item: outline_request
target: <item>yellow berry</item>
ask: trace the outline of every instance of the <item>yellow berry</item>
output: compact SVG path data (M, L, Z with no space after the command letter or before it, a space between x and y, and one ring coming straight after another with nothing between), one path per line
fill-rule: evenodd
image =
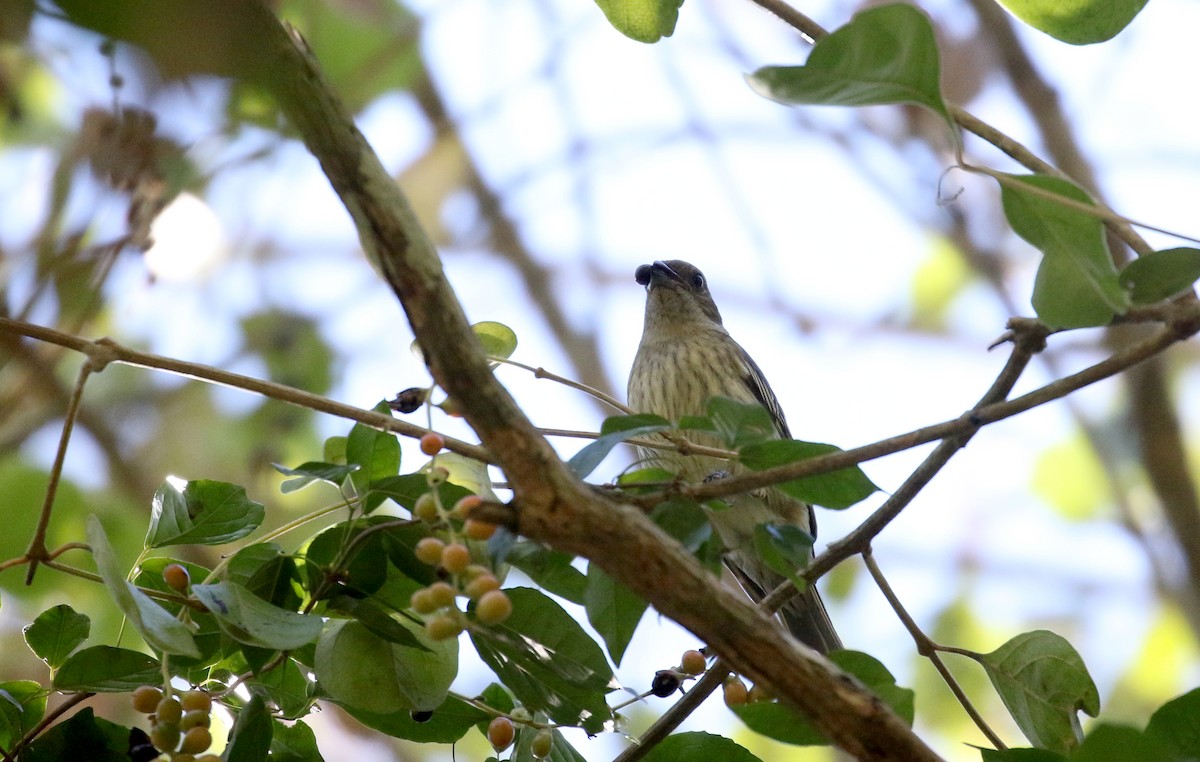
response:
M435 537L426 537L419 540L414 549L414 553L419 560L431 566L435 566L441 562L443 557L443 552L446 546L443 541Z
M436 499L432 492L428 492L421 495L416 502L413 511L414 517L427 523L435 523L440 519Z
M449 477L449 471L443 467L435 467L430 469L426 476L427 484L431 487L436 487L446 482Z
M180 699L182 707L185 711L201 710L208 713L212 707L211 695L206 691L196 689L185 692Z
M428 588L421 588L413 593L410 599L410 605L413 610L419 614L428 614L433 612L440 608L434 601L432 594Z
M723 693L724 702L730 708L746 704L748 699L748 691L745 685L740 679L732 678L724 684Z
M692 649L685 652L682 657L681 662L681 671L689 675L698 675L704 672L707 667L707 662L703 654L700 651Z
M132 695L132 703L135 710L144 714L149 714L154 713L159 703L162 699L162 690L153 686L144 685L136 689Z
M458 636L463 630L463 624L459 616L452 614L442 614L426 621L426 632L435 641L449 640Z
M476 605L476 614L479 620L486 624L495 624L503 621L511 615L513 608L511 600L503 590L491 590L480 597Z
M456 592L454 588L444 581L439 581L434 583L427 588L432 602L436 608L441 608L453 605L456 597Z
M180 727L185 732L194 727L209 727L211 723L211 717L208 711L197 709L186 711L180 722Z
M195 762L195 758L193 754L189 753L178 753L171 757L171 762Z
M208 728L198 726L188 730L184 736L180 748L181 751L192 754L203 752L211 746L212 740L211 734Z
M179 726L173 722L160 722L151 729L149 736L153 746L161 751L168 752L175 751L180 739L181 734Z
M547 729L541 729L535 736L530 746L530 750L533 756L537 759L543 759L549 756L552 750L553 738L551 731Z
M464 591L471 600L477 600L485 594L500 587L500 583L494 575L488 573L477 576L465 585Z
M178 700L173 697L167 697L162 699L156 707L155 714L159 723L178 723L182 716L182 706Z
M509 747L513 741L515 736L515 731L511 720L506 717L496 717L489 723L487 734L488 740L496 751L500 752Z
M458 543L455 543L445 546L441 554L440 561L441 566L452 574L460 574L465 572L471 561L471 557L469 549L465 545Z
M445 445L445 440L443 436L435 432L428 432L420 438L420 448L423 453L428 456L434 456L443 449Z

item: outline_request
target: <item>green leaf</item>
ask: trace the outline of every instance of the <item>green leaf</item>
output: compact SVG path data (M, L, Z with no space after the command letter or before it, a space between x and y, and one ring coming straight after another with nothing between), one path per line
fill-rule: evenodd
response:
M782 575L798 587L804 587L804 582L797 576L797 572L807 566L812 554L814 539L809 533L794 525L765 523L756 526L754 530L754 544L757 555L770 569Z
M344 710L365 725L390 736L422 743L454 743L459 740L474 726L492 719L490 715L454 697L448 697L446 701L434 710L431 718L420 723L412 719L411 710L396 711L388 714L371 713L349 706L343 706Z
M146 548L157 548L170 545L189 544L216 545L227 543L244 537L258 528L264 518L265 510L262 504L249 500L243 487L218 481L200 480L188 481L181 491L176 481L168 479L157 491L153 500L151 523L145 542Z
M1196 722L1200 714L1200 687L1166 703L1153 713L1145 731L1146 735L1155 739L1174 750L1179 755L1186 758L1200 758L1200 725Z
M129 762L129 729L104 719L96 718L91 707L85 707L64 721L53 726L35 740L21 755L21 762L59 762L82 759L81 750L86 750L86 762Z
M239 643L275 650L294 650L315 640L321 632L323 623L320 617L283 609L266 602L239 584L227 581L210 584L193 584L192 593L216 618L223 632Z
M52 669L59 667L73 650L85 641L90 631L90 619L85 615L77 613L68 604L60 604L45 611L36 618L33 623L24 628L25 640L30 649ZM0 743L0 748L6 747Z
M1129 305L1129 296L1119 282L1105 236L1104 226L1098 218L1056 202L1037 193L1041 191L1090 206L1094 204L1085 192L1065 179L1038 175L1007 175L1008 181L1001 183L1002 204L1006 217L1018 235L1043 253L1044 257L1036 277L1032 301L1039 318L1055 328L1076 328L1108 324L1115 314L1123 314Z
M176 618L125 579L118 568L116 559L99 519L94 514L87 517L87 537L100 575L118 607L151 647L167 653L199 658L200 652L189 630Z
M1081 735L1077 713L1081 710L1093 718L1098 714L1100 706L1098 691L1078 653L1065 639L1049 631L1039 630L1018 635L990 654L978 654L973 657L983 666L1005 705L1027 738L1036 746L1065 754L1076 746Z
M807 746L828 744L828 740L805 718L787 706L776 702L757 702L733 708L735 712L747 726L761 734L785 743ZM879 661L867 654L848 650L831 653L828 658L844 671L854 676L879 697L911 726L914 715L914 691L896 685L894 677Z
M1071 756L1071 762L1126 762L1132 760L1143 760L1159 762L1167 762L1175 758L1183 762L1183 758L1175 757L1168 746L1132 727L1103 723L1099 723L1091 728L1087 736ZM1192 723L1196 723L1196 718L1192 717Z
M306 676L307 667L303 672L295 659L287 659L280 667L261 673L247 681L253 690L262 691L269 700L278 707L284 719L293 720L303 717L309 713L315 700L315 683Z
M261 695L255 693L239 713L230 735L230 740L223 757L226 762L265 762L271 746L275 723Z
M370 491L370 485L375 481L397 475L401 460L401 450L397 436L359 423L354 425L347 439L346 456L349 465L358 465L359 469L351 473L350 478L359 496L363 499L365 511L370 512L383 502L384 496ZM385 401L375 405L374 411L391 416L391 410Z
M577 478L583 479L591 474L617 445L632 438L672 429L670 422L658 416L647 414L639 414L606 419L602 427L602 435L581 449L568 461L568 465Z
M399 621L423 644L423 648L411 648L391 643L374 634L361 623L353 620L330 620L317 643L314 666L321 686L335 701L363 711L384 714L400 709L433 710L445 700L450 685L458 671L458 639L435 641L426 634L424 627L403 619Z
M243 586L256 596L269 603L285 609L298 609L302 601L296 590L300 577L295 560L274 543L257 543L242 548L229 561L226 580Z
M482 345L485 353L490 357L505 359L509 358L516 349L518 342L515 332L510 328L502 323L491 321L485 321L473 324L471 328Z
M836 510L845 509L861 501L878 489L858 466L853 466L828 473L799 478L776 485L778 489L805 502ZM739 460L750 469L758 471L831 453L842 451L834 445L793 440L773 440L743 447L739 452Z
M421 743L436 743L449 744L457 742L476 724L491 720L491 715L454 697L449 697L442 705L436 708L428 721L419 723L412 719L410 710L399 710L384 714L368 712L350 705L342 705L344 710L364 725L387 735Z
M272 464L275 469L283 475L296 477L284 481L280 487L281 493L286 494L298 491L314 483L324 482L340 488L347 478L360 467L356 464L344 464L310 461L294 468L290 468L277 464Z
M555 723L581 726L590 733L599 733L612 716L604 697L612 688L612 673L601 650L569 613L542 593L534 589L517 587L505 589L513 604L513 613L500 625L470 630L471 639L481 658L522 703L532 710L545 712Z
M722 736L701 732L674 733L651 749L643 758L647 762L711 762L716 759L725 762L759 762L759 758L729 739Z
M1077 45L1105 42L1115 36L1131 22L1146 4L1148 0L998 0L1002 5L1027 24L1061 41Z
M430 491L427 478L424 472L404 475L387 477L374 482L370 486L371 494L392 500L405 509L412 510L420 496ZM474 493L469 489L448 481L439 486L438 493L444 506L451 507L461 498ZM439 465L448 458L451 453L439 454Z
M1067 758L1060 754L1043 749L1021 748L1011 748L999 750L980 748L982 762L1066 762Z
M593 563L589 563L584 601L585 608L589 622L603 638L613 662L619 666L625 651L648 605L643 599L624 585L616 581Z
M723 397L714 397L707 401L707 420L711 422L717 435L731 448L737 448L770 439L779 436L769 412L759 403L746 403Z
M339 586L326 586L323 595L330 595L340 588L366 595L376 592L387 579L387 554L385 550L384 530L373 529L383 523L402 523L394 516L373 516L335 525L323 531L311 540L304 553L306 563L305 568L309 589L314 592L322 587L326 575L331 571L334 564L340 560ZM413 531L423 534L427 531L425 527L413 525ZM342 558L343 550L353 543L353 548L347 557ZM363 540L357 541L358 536L371 531Z
M22 737L38 723L44 715L46 704L46 691L38 682L27 680L0 682L0 749L10 749L13 743Z
M1180 247L1152 252L1131 261L1122 268L1119 275L1119 283L1130 291L1131 299L1136 304L1149 304L1172 298L1190 289L1200 276L1200 249Z
M678 12L684 0L596 0L597 4L613 27L624 35L639 42L653 43L664 37L672 36L678 17Z
M547 548L531 541L521 540L510 549L505 557L506 561L529 576L539 586L552 593L577 604L583 604L587 583L585 575L572 565L573 557L569 554Z
M162 676L160 663L152 657L132 650L101 645L90 647L77 652L67 658L54 677L53 684L54 689L61 692L129 692L142 685L161 683Z
M924 106L943 118L953 132L954 124L940 92L940 64L935 35L927 15L906 3L875 7L855 14L851 21L816 43L804 66L763 67L749 77L750 84L760 95L781 103L850 106L908 103Z
M323 758L320 753L316 742L315 735L310 727L302 722L296 722L291 725L276 722L274 724L269 757L272 762L323 762Z
M420 650L426 650L424 644L415 636L410 628L402 624L370 598L356 598L345 595L338 595L328 600L328 609L349 615L362 624L376 636L392 643Z

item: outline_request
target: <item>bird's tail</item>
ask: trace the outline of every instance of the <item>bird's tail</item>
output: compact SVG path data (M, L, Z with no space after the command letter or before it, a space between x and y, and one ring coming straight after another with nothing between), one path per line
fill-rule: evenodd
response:
M821 598L815 586L809 585L807 589L793 597L779 609L778 614L788 631L797 639L822 654L841 649L843 645L831 621ZM734 558L729 558L727 565L749 596L756 602L786 580L780 575L767 569L758 561L751 564L738 563Z

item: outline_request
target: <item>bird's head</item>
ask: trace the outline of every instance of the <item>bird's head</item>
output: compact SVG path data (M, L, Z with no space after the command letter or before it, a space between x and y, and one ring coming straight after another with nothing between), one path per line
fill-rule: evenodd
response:
M659 327L704 326L722 326L722 320L718 309L709 291L707 280L701 271L690 263L680 260L670 260L639 266L635 274L636 281L647 288L646 324L648 328L654 323L662 323Z

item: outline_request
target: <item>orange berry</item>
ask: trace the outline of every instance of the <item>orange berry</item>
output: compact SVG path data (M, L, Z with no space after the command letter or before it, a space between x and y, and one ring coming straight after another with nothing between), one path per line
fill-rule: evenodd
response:
M456 591L452 586L442 580L434 583L427 588L432 602L436 608L441 608L453 605L456 597Z
M428 492L421 495L416 502L413 511L414 517L428 523L436 523L440 518L438 510L436 498L432 492Z
M496 751L500 752L509 747L515 738L515 731L511 720L506 717L496 717L489 724L487 732L488 740Z
M491 590L480 597L476 605L476 614L479 620L486 624L496 624L505 620L511 615L513 608L511 600L503 590Z
M428 565L435 566L442 561L444 552L446 546L443 541L435 537L424 537L416 545L414 549L414 553L419 560Z
M452 614L444 614L425 621L426 631L431 638L436 641L448 640L457 637L463 630L463 624L459 616Z
M469 538L474 540L485 541L491 538L498 529L497 525L489 522L472 519L467 519L463 528L464 534Z
M162 572L162 577L164 581L169 587L177 592L184 593L187 591L190 583L190 578L186 569L180 564L173 563L167 565Z
M763 702L772 700L771 696L765 687L759 684L755 684L750 690L748 694L748 701L751 703Z
M132 700L133 708L137 711L144 714L149 714L154 713L163 695L161 689L153 686L143 685L134 690L132 694Z
M428 432L420 438L420 448L423 453L428 456L434 456L444 448L445 444L445 440L443 436L435 432Z
M746 704L748 700L748 691L745 685L740 679L732 678L724 684L723 691L723 696L725 704L731 708Z
M456 502L451 512L454 517L461 519L466 519L472 509L479 505L483 502L482 498L478 495L471 494L464 497Z
M681 662L681 671L689 675L698 675L706 671L707 666L707 662L703 654L700 651L692 649L685 652L682 657Z
M454 543L445 546L441 554L440 563L442 567L452 574L460 574L465 572L471 561L471 557L469 549L465 545L458 543Z
M477 600L485 594L500 587L500 583L494 575L490 574L481 574L466 584L464 591L468 597L473 600Z

